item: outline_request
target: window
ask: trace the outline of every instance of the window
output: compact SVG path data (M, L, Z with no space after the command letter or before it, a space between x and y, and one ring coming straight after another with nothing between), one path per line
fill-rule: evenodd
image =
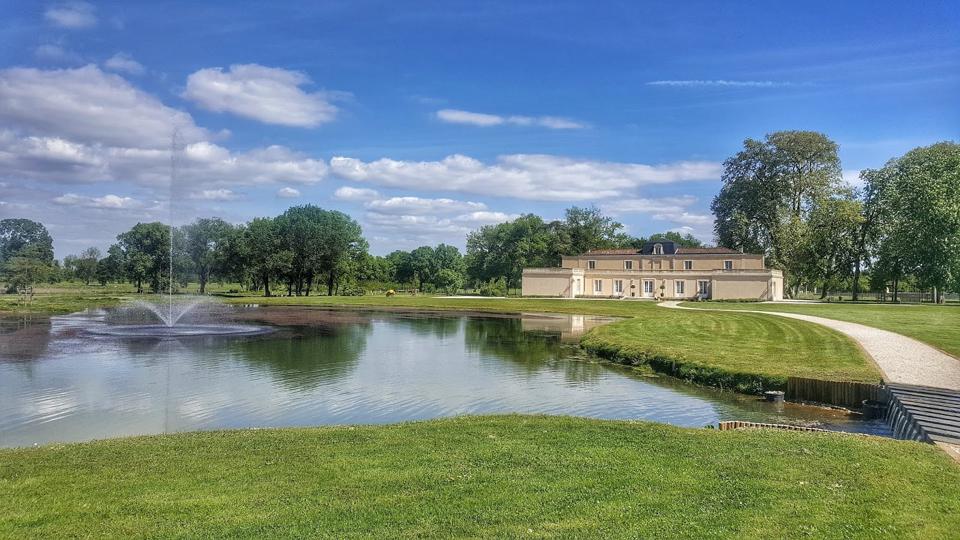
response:
M623 281L621 280L614 280L613 285L613 289L615 294L622 294L623 292Z
M663 248L662 244L659 244L659 243L654 245L653 252L654 255L662 255L663 253Z
M733 261L731 260L725 260L723 263L723 269L726 270L732 270L733 268Z
M644 280L643 283L643 290L644 294L653 294L654 290L654 281L652 280Z
M710 282L706 280L699 280L697 287L697 294L700 295L705 296L709 294L709 286Z
M624 269L627 270L632 270L633 268L633 261L631 260L625 260L624 263Z
M692 270L693 265L692 262L694 261L686 260L688 261L683 261L683 269L686 270Z
M675 281L675 294L679 296L684 294L685 288L685 282L683 281Z
M602 292L602 280L594 280L594 293L598 293Z
M596 261L594 260L589 260L588 263L588 269L592 269L591 270L596 268Z

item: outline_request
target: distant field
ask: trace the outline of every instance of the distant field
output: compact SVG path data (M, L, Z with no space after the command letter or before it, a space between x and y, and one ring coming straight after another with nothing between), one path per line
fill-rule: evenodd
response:
M918 443L831 433L682 429L658 424L551 417L502 416L459 418L397 425L188 433L0 451L0 537L13 539L87 537L188 538L461 538L584 537L599 538L773 538L801 536L815 538L949 538L960 532L960 468L935 447Z
M701 303L690 302L681 304L688 307L711 309L777 311L818 316L862 324L902 334L926 343L960 358L960 305L892 305L826 303L820 304L796 304L734 303L717 302Z

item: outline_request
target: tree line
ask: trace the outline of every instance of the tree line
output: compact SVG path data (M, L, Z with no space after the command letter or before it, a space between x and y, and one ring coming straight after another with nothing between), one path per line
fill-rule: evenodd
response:
M73 279L88 283L130 282L138 292L182 289L194 282L202 295L211 281L235 283L264 295L361 294L370 289L409 289L452 293L468 287L482 294L501 295L520 286L523 267L557 267L562 257L600 248L639 248L647 240L671 240L686 246L701 246L693 235L668 232L641 239L627 234L622 224L594 207L570 207L561 219L549 221L531 213L507 222L482 227L467 234L465 254L452 245L421 246L410 251L396 250L385 256L371 255L359 224L347 214L307 204L290 208L277 217L259 217L238 226L217 218L203 218L174 229L160 222L140 223L120 235L104 255L95 247L55 261L51 237L42 224L24 219L0 219L0 266L9 290L31 295L33 283ZM785 131L769 134L762 140L746 139L741 150L724 162L721 190L712 202L717 245L765 255L768 266L784 270L789 296L814 288L824 297L832 291L852 290L855 300L863 290L892 291L894 301L901 290L933 290L938 301L946 291L960 291L960 145L946 142L915 149L879 168L861 171L857 187L844 183L837 144L819 132Z
M882 168L861 170L857 187L843 182L837 144L819 132L785 131L769 134L762 140L746 139L742 150L724 162L723 187L713 201L716 240L722 246L766 255L768 266L784 270L789 293L795 297L802 289L818 288L824 298L832 291L850 290L855 301L865 288L876 291L891 290L893 301L904 287L933 291L934 301L941 301L946 291L960 291L960 145L948 141L918 148L887 162Z
M24 219L0 220L0 260L9 288L24 291L27 284L73 280L88 283L130 282L138 293L181 290L195 283L197 293L205 295L209 282L236 283L265 295L309 295L315 293L357 295L371 289L399 289L453 293L469 287L484 295L502 295L519 286L524 266L558 266L561 256L598 248L642 245L648 239L624 235L622 225L596 208L568 208L563 219L548 222L531 213L508 222L483 227L469 234L466 255L453 245L422 246L410 251L396 250L384 256L371 255L359 224L346 214L309 205L292 207L278 217L261 217L236 226L219 218L200 218L185 226L171 227L160 222L140 223L118 236L105 254L93 247L59 261L53 259L52 239L42 224ZM655 235L650 239L673 240L686 245L701 245L693 236L671 232Z

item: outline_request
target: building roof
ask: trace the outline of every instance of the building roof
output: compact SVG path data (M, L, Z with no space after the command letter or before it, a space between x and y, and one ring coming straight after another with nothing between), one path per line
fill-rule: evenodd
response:
M679 247L677 250L677 254L742 254L742 252L733 249L721 247Z
M649 255L653 253L653 246L658 243L663 244L664 255L701 255L705 254L728 255L739 255L744 253L737 250L723 247L690 247L674 246L672 242L664 241L666 242L649 242L649 246L645 244L643 249L628 248L626 249L598 249L590 250L580 256L586 256L595 255L599 256L634 255Z

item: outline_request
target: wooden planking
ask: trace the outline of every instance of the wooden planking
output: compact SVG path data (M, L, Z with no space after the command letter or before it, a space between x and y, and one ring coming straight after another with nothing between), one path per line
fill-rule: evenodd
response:
M830 431L825 429L785 424L762 423L745 421L720 421L717 428L721 431L739 429L774 429L794 431L825 432Z
M929 442L940 442L960 444L960 392L947 389L893 383L887 386L890 394L890 401L887 420L896 438L919 440Z
M795 377L790 377L787 381L786 399L793 401L804 401L822 403L837 406L857 409L861 408L863 401L868 400L886 402L888 397L884 388L878 385L864 383L837 381L832 381Z

